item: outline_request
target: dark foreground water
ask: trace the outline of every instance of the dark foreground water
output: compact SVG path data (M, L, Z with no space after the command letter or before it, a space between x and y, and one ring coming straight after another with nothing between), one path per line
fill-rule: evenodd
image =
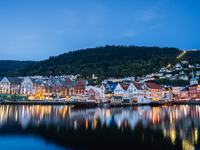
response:
M178 149L191 150L200 148L199 132L200 120L200 106L196 105L183 105L159 107L142 106L138 107L118 108L100 108L80 109L76 109L70 106L43 106L39 105L34 106L26 105L0 105L0 149L13 150L13 149L26 150L53 150L76 149Z

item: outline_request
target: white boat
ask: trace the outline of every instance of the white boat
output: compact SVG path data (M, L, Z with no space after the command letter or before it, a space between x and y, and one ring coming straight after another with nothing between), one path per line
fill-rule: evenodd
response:
M83 106L84 107L92 105L92 106L96 106L97 104L97 103L96 99L90 98L89 95L82 95L74 94L71 98L71 99L75 106Z

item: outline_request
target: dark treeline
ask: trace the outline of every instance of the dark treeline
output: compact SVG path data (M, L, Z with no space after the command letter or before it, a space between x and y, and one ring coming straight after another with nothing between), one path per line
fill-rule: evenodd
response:
M149 73L153 72L157 72L161 67L165 67L169 63L173 64L177 63L176 56L182 52L176 48L169 48L149 47L127 46L106 46L104 47L90 48L81 50L73 51L56 56L50 56L48 60L41 61L31 65L23 69L7 74L7 76L16 76L39 75L49 75L72 74L81 74L82 78L86 78L89 76L91 77L93 73L100 78L99 80L103 79L107 77L114 77L137 76L143 76Z
M187 51L184 56L183 56L181 60L187 60L190 64L194 65L195 64L200 64L200 51Z
M26 67L30 65L36 63L33 61L22 61L6 60L0 60L0 76L4 76L10 72L16 71L17 69L21 69Z

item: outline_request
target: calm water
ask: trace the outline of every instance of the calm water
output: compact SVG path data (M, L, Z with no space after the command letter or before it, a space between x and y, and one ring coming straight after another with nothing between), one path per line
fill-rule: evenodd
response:
M46 149L51 150L78 149L157 149L196 149L200 148L199 132L200 118L200 106L196 105L183 105L159 107L142 106L138 107L118 108L100 108L80 109L76 109L70 106L50 106L10 105L0 105L0 149L4 149L37 150L42 150Z

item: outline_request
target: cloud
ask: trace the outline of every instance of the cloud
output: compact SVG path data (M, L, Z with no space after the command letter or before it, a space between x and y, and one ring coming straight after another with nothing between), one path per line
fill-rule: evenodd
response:
M124 32L122 36L125 37L133 37L137 35L136 33L131 31L126 31L128 32Z
M141 14L140 19L145 21L149 21L154 19L156 17L156 13L154 12L143 12L143 14Z
M127 31L123 32L119 37L118 35L117 39L121 39L135 37L137 35L136 32L132 31Z
M165 3L163 2L157 2L157 3L150 5L149 5L145 7L141 10L140 10L135 14L137 14L137 18L140 20L145 21L149 21L156 20L162 17L162 8Z

